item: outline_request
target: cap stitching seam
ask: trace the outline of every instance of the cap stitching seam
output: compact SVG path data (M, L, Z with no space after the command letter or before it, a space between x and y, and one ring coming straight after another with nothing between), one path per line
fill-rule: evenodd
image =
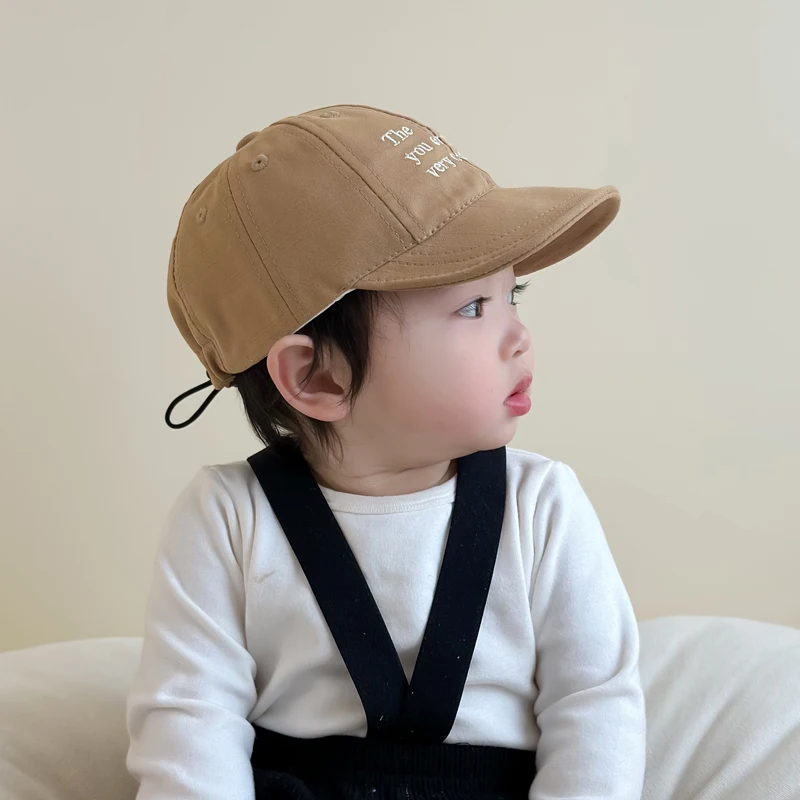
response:
M384 216L381 211L352 179L351 177L341 170L339 166L319 147L312 141L310 141L288 129L286 134L307 143L319 152L356 190L373 209L384 222L387 227L396 238L404 245L403 249L408 249L400 236L390 223ZM315 134L299 126L294 126L303 130L311 136L322 141L319 137ZM410 236L414 236L405 227L395 215L395 219ZM283 123L288 126L292 123Z
M383 181L370 167L365 161L357 156L348 145L331 130L318 126L343 146L353 157L356 161L364 167L387 192L408 215L419 227L420 223L416 217L395 193Z
M179 245L178 235L183 220L179 220L178 230L175 235L174 258L174 266L172 272L172 278L175 294L179 298L184 311L191 322L195 329L194 335L205 357L205 346L212 341L204 326L201 325L195 317L190 305L186 301L182 294L185 284L178 285L178 265L180 261L178 257Z
M397 251L388 256L386 259L379 264L371 267L350 280L350 282L337 291L340 292L351 287L366 276L380 269L401 253L406 252L419 245L418 243ZM430 235L444 225L451 218L461 211L467 205L489 190L480 192L476 195L467 199L464 203L452 212ZM384 282L395 279L385 279L385 281L376 281L379 282Z
M240 243L249 263L253 269L254 274L262 285L265 286L261 272L252 261L251 256L247 248L244 244L238 231L232 221L231 215L228 206L227 197L223 197L223 200L230 225ZM275 283L274 279L270 276L270 280L273 286L287 306L286 299L280 289ZM230 161L226 173L226 180L228 184L228 189L232 199L233 195L231 190L229 173L230 167ZM237 208L236 210L240 221L244 227L243 222ZM254 244L248 235L251 245Z
M518 230L531 224L555 210L557 210L568 204L572 198L583 190L576 190L569 195L563 202L546 210L535 217L530 219L514 228L493 237L490 241L494 241L504 238ZM484 247L485 243L484 244L461 248L440 253L437 255L447 255L464 253ZM512 244L525 237L519 237L510 243ZM416 262L404 261L404 263L424 263L422 262ZM423 262L426 263L441 263L439 262Z
M411 261L403 260L402 265L427 266L431 266L444 263L453 264L457 264L474 259L475 255L463 259L440 261ZM491 255L494 256L501 255L506 252L519 242L525 239L525 236L520 236L515 239L502 248ZM372 283L380 283L396 281L396 277L382 279L378 278L372 280ZM415 275L414 278L420 278L437 277L440 273L432 273L424 275ZM558 235L558 231L553 236L541 243L541 247L545 246L551 242Z
M235 171L236 176L236 180L239 186L242 197L256 231L259 239L262 243L274 268L281 276L285 287L292 296L298 309L303 306L300 299L286 280L281 269L279 268L263 235L257 222L254 217L244 190L238 171ZM286 298L273 277L270 275L271 282L280 295L282 300L286 303ZM297 320L294 313L292 316Z
M252 262L250 255L246 247L243 247L249 263L253 268L253 272L261 284L266 288L261 273ZM246 348L250 346L255 340L264 335L264 330L259 330L240 347ZM231 226L241 243L241 237L232 222L228 208L227 199L223 199L228 217ZM288 307L286 299L280 289L275 283L273 279L270 277L271 282L286 306ZM292 324L295 325L299 322L294 314L290 314L292 320ZM226 372L231 372L229 368L224 365L222 365Z
M427 267L446 263L454 265L469 261L479 257L474 255L466 258L454 260L450 259L442 261L402 261L402 265L410 265ZM524 236L516 239L500 249L491 254L482 254L488 257L489 255L494 256L501 255L526 238ZM415 275L414 278L425 278L438 276L439 272L423 275ZM373 282L385 282L396 281L396 276L391 278L377 279Z
M212 344L214 354L219 365L226 374L232 375L231 369L226 364L217 344L204 325L201 325L195 316L190 306L184 299L178 290L176 270L173 269L173 278L176 289L176 294L180 299L186 313L195 327L198 340L203 356L207 359L206 347ZM254 273L259 281L263 284L261 276L253 263L249 253L233 223L227 200L223 192L222 200L228 223L236 236ZM259 335L263 335L263 331L258 331L244 346L250 345ZM230 193L230 185L228 175L229 163L224 175ZM176 237L175 254L175 262L178 263L178 243ZM218 259L214 258L211 262L210 267L218 263ZM276 288L282 299L286 302L277 285Z
M283 124L290 125L292 125L302 130L315 138L321 142L329 151L334 152L333 150L328 143L324 141L320 135L314 132L309 130L305 126L301 125L300 125L296 122L285 121ZM416 243L416 238L415 236L408 228L399 218L394 212L392 212L392 216L397 222L408 234ZM351 153L356 161L364 166L368 169L370 168L360 159L353 153L347 147L342 141L331 132L332 137L344 145L347 150ZM308 124L313 124L318 128L322 130L326 130L326 132L329 132L325 129L313 122L312 118L308 117L300 117ZM405 208L401 202L395 197L395 198L400 206L401 205L406 211L412 219L416 222L416 220L412 214L406 209ZM384 187L390 195L391 194L394 198L394 195L389 188L384 186ZM358 173L352 166L348 164L349 169L358 174ZM346 163L338 153L336 153L337 157L338 158L344 163ZM362 183L366 184L366 182L360 174L359 177L362 182ZM320 151L329 161L331 161L330 160L325 153L321 150ZM352 180L345 173L341 173L349 180ZM391 209L388 209L388 206L386 206L384 201L384 205L387 209L387 210L391 211ZM382 185L383 185L381 181L378 178L378 182ZM373 193L375 193L371 186L370 189ZM360 188L359 190L358 188L359 192L361 192ZM416 225L419 225L418 221ZM302 141L302 137L297 137L301 138ZM367 199L366 197L365 195L365 199ZM333 164L332 160L331 163ZM289 133L289 131L286 132ZM400 238L399 235L398 238ZM376 178L377 180L377 175Z

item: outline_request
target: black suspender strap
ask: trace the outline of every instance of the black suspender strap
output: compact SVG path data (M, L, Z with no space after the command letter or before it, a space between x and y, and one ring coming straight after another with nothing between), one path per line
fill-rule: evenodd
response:
M446 548L421 647L415 666L401 721L403 732L417 740L431 743L444 742L456 718L484 612L498 551L504 515L506 488L506 449L502 447L491 451L480 451L459 459L456 493Z
M506 451L503 447L489 451L480 451L459 459L455 499L445 552L418 659L409 686L391 637L360 567L301 452L296 448L278 454L267 448L247 458L305 574L363 704L368 724L368 737L443 743L456 717L482 619L496 559L504 513L506 486Z

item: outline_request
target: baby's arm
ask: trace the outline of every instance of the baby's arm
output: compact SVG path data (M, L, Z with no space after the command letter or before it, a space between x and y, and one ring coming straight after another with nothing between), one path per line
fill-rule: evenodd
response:
M158 548L147 607L144 640L140 664L127 700L126 720L130 744L125 766L140 783L136 800L253 800L255 793L250 760L255 734L247 716L255 704L255 663L245 647L243 575L235 553L241 549L235 514L220 479L214 469L204 466L176 499L167 518Z
M588 800L640 800L643 786L646 746L645 704L638 668L639 646L638 629L635 614L593 507L570 466L554 461L534 518L535 557L531 604L537 655L536 681L539 691L534 710L541 733L537 751L537 775L531 788L530 800Z

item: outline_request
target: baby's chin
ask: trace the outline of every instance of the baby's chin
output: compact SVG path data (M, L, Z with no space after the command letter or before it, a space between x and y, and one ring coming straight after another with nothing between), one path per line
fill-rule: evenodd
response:
M513 439L517 431L519 417L509 417L499 420L496 424L484 427L480 432L475 428L464 432L462 447L465 453L496 449L508 445Z
M499 409L485 405L481 408L452 406L448 408L439 407L432 410L418 405L415 409L404 408L396 415L383 413L370 431L362 434L357 438L376 442L381 439L391 451L408 450L417 452L423 450L439 457L448 456L452 458L483 450L490 450L507 445L513 438L517 431L519 417L512 414L498 403Z
M495 442L484 449L496 449L496 448L509 445L517 432L519 417L510 417L505 421L501 431L498 432Z

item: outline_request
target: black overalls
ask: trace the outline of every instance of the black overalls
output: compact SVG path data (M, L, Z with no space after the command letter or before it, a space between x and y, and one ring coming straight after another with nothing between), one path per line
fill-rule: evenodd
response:
M456 717L481 622L497 554L503 520L506 486L506 451L504 447L459 458L454 506L443 560L429 616L410 686L385 624L359 566L306 461L296 447L278 454L266 448L248 459L305 574L362 701L368 724L367 738L343 735L306 739L286 736L255 725L256 735L251 759L257 800L292 798L299 800L457 800L526 800L535 772L535 752L494 746L445 743Z

